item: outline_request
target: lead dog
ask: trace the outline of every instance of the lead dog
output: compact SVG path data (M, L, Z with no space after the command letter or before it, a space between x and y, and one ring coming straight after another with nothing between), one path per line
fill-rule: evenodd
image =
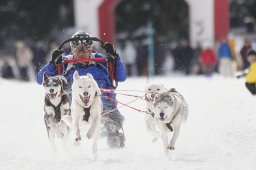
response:
M54 150L56 150L55 136L56 137L61 138L63 142L63 144L66 144L69 134L69 129L68 127L62 119L65 115L66 116L70 117L70 104L69 99L66 93L64 92L63 87L65 80L58 76L53 77L49 77L45 74L44 73L43 80L43 86L45 90L44 108L45 116L44 114L44 119L48 135L49 140L51 143Z
M153 141L157 140L157 138L159 135L159 131L157 131L156 126L155 120L154 117L154 99L156 94L159 94L167 91L163 84L151 84L149 85L147 85L145 89L145 93L146 109L145 120L147 131L154 136Z
M188 107L186 102L183 96L173 88L172 88L167 92L162 93L155 96L154 107L154 109L155 117L158 128L160 131L163 143L165 154L166 155L168 154L168 150L174 150L175 148L175 144L180 132L180 127L182 122L186 121L188 116ZM173 135L168 145L168 136L173 130Z
M75 127L76 133L75 143L79 143L82 140L80 130L82 124L85 125L90 125L90 126L86 134L87 138L89 139L94 138L93 143L92 151L94 155L94 159L98 158L97 157L97 143L99 131L99 126L101 118L101 114L103 109L101 97L101 92L97 84L92 75L88 73L86 76L79 76L78 72L76 70L73 75L72 94L72 102L71 106L72 110L72 119L74 127Z

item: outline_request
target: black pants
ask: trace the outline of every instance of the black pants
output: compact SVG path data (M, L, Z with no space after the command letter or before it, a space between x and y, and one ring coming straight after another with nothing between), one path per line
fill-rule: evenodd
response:
M246 88L250 91L252 95L256 95L256 83L245 83Z

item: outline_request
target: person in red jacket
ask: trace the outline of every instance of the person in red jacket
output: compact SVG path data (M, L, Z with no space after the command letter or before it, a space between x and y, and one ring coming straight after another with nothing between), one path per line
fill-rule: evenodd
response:
M204 73L207 76L211 76L215 69L215 66L217 61L215 52L211 47L210 45L206 44L202 51L201 50L199 61L200 59L200 62L203 75Z

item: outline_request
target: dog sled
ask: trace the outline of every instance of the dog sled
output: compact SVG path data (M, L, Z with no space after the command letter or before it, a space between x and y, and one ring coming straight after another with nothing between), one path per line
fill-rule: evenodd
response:
M101 122L104 126L105 127L101 127L102 131L101 135L106 137L107 135L107 141L108 139L109 146L117 146L124 147L124 142L125 140L123 126L124 117L120 114L109 114L113 112L118 112L118 108L114 107L103 111L102 115L100 116L104 117ZM110 89L101 89L102 94L103 93L116 93L113 91L117 88L118 84L118 81L116 81L116 76L115 63L113 59L107 57L103 58L82 58L62 59L61 63L56 62L60 60L62 56L60 56L55 59L55 63L58 63L57 65L57 69L58 73L60 76L64 76L65 72L66 71L61 68L65 68L64 65L75 63L88 63L92 62L99 66L99 69L101 69L107 74L110 81L113 87L112 91L106 91ZM89 41L97 42L98 47L102 47L105 42L96 37L74 37L66 40L60 44L57 50L61 51L64 45L67 43L74 41L82 41L80 42L91 40ZM103 54L104 57L108 54L104 55L105 51L101 51L100 52L101 48L97 48L93 45L93 51L99 53ZM101 95L103 99L104 98L105 98L110 101L117 103L117 102L114 98L107 96ZM107 67L107 71L106 72L106 68L101 68L104 67L99 64L104 62L104 63ZM113 136L112 140L111 138L110 140L109 136ZM115 138L120 138L120 141L119 141ZM120 144L116 143L120 142Z
M109 77L114 89L103 89L101 88L102 93L113 93L128 96L136 98L130 102L126 103L123 103L119 101L109 98L108 99L113 101L122 105L122 107L128 107L135 110L139 112L146 112L139 109L129 106L129 104L134 102L138 100L138 99L142 99L146 96L142 95L142 96L124 93L127 92L135 92L133 93L141 92L145 93L145 91L135 90L116 90L117 86L118 88L118 83L115 79L115 74L116 74L113 60L109 60L106 58L78 58L74 59L64 59L62 63L62 64L57 64L58 72L59 75L63 75L64 73L62 69L61 71L62 66L60 65L64 64L81 62L84 63L93 62L98 63L105 62L108 64L109 70ZM67 43L71 42L72 41L76 41L91 40L95 42L97 42L102 46L105 42L100 39L96 37L80 38L74 37L76 38L70 38L62 42L57 49L58 50L62 50L63 46ZM93 51L101 53L105 51L99 51L99 49L94 48ZM108 112L106 112L102 114L103 116L109 114L109 113L111 110ZM54 60L57 61L58 61L61 56L59 56L59 57ZM120 92L115 92L118 91Z

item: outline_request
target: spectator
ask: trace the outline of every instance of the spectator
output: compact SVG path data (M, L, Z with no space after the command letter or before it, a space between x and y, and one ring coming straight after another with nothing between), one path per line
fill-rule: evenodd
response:
M17 41L16 44L16 50L17 64L19 68L20 75L20 79L25 81L29 81L29 76L28 70L29 72L29 67L32 66L33 54L31 50L25 43L26 42L21 41Z
M252 95L256 95L256 52L252 50L250 51L249 51L247 55L247 59L250 64L248 72L246 75L246 81L245 85L248 90L249 90Z
M203 48L200 54L200 60L199 60L201 65L202 73L207 76L211 76L215 69L215 65L217 60L216 57L215 52L211 46L209 45L211 44L205 43Z
M250 64L249 63L246 56L247 54L252 48L251 42L249 38L245 38L244 40L244 44L240 51L240 55L242 59L243 69L244 69L248 68Z
M42 66L46 64L46 57L48 49L47 48L42 41L38 41L35 46L34 54L33 63L35 68L35 72L38 73L38 72L41 68Z
M136 56L137 62L136 60L137 65L138 75L140 76L144 76L148 75L148 57L149 53L148 50L148 46L145 44L138 44L137 49L137 58Z
M221 42L218 49L218 55L219 63L218 70L220 74L226 77L234 76L233 75L233 69L232 64L233 58L232 54L231 49L226 38L222 38Z
M134 67L137 65L135 65L137 54L136 49L133 44L132 41L128 40L125 45L124 48L123 52L124 56L126 56L123 60L126 66L128 76L134 75L135 73L136 68Z
M1 76L6 79L14 79L15 77L13 70L11 66L8 61L4 61L3 65L1 69L2 75Z
M187 39L181 39L178 46L173 50L174 61L175 65L174 69L177 70L184 71L187 75L191 73L191 67L192 61L194 57L194 51L191 47Z

